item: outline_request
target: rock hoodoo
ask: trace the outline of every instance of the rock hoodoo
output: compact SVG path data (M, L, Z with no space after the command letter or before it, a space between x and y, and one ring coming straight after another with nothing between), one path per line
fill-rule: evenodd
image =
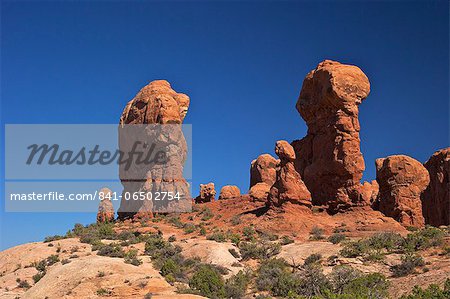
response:
M106 188L102 188L99 192L99 194L102 198L99 204L97 215L97 223L100 223L113 222L115 217L115 214L113 205L111 201L112 192L110 189Z
M361 198L364 205L372 206L373 207L377 199L379 191L379 186L376 180L372 180L369 184L369 182L364 182L361 187Z
M255 185L259 183L265 183L271 187L275 181L276 177L276 170L279 160L275 159L275 158L268 154L262 154L256 159L252 161L250 171L250 188Z
M304 80L301 92L297 102L296 107L302 118L306 121L308 128L308 133L303 139L297 140L292 143L296 153L296 167L312 195L313 203L317 205L328 205L331 211L348 207L361 201L360 190L361 186L360 182L365 166L360 147L358 112L358 106L368 95L370 91L370 84L368 78L357 66L345 65L335 61L325 60L309 73Z
M311 195L301 178L300 174L296 170L294 165L295 157L295 153L293 148L287 141L281 140L276 143L275 151L280 159L280 166L276 173L276 180L270 190L268 201L269 205L273 205L277 207L281 206L286 202L303 205L311 207Z
M262 183L258 183L251 187L248 193L251 199L251 200L256 201L266 202L270 191L271 186L267 185L269 184L264 183L260 182Z
M166 80L158 80L152 82L143 88L139 92L126 106L120 119L119 134L119 149L125 153L133 151L133 146L138 145L137 149L147 154L152 146L155 153L155 158L151 164L139 163L135 159L131 165L120 165L120 178L124 188L121 205L118 212L119 218L140 217L152 216L153 211L179 211L184 209L183 205L191 201L190 197L189 186L183 176L183 166L186 160L187 144L181 126L188 109L190 100L187 95L175 92ZM174 196L178 196L181 200L176 202L160 201L154 203L148 198L158 196L161 192L170 192ZM131 200L135 194L145 194L146 200ZM171 203L177 206L170 207Z
M418 161L410 157L402 155L396 155L385 158L376 159L376 175L379 186L379 193L377 201L377 206L380 211L386 215L393 218L405 226L411 226L420 227L424 225L424 218L422 215L421 194L428 186L430 179L427 169Z
M216 190L215 192L215 187L214 183L211 182L207 184L200 184L200 195L195 198L195 203L200 203L211 202L215 200Z
M450 148L446 148L435 152L424 165L428 171L430 176L430 183L422 195L422 206L425 223L435 226L446 225L450 225Z
M234 198L240 197L241 193L240 194L240 189L236 186L232 185L229 185L222 187L219 195L219 200L233 199Z

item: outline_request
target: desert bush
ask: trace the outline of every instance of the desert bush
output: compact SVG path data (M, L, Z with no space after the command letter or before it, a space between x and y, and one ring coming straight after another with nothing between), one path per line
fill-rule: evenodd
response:
M232 256L236 258L240 258L240 254L235 250L237 249L232 248L228 249L228 250Z
M258 242L252 241L254 242L240 242L239 245L241 256L243 260L254 259L267 259L277 254L281 251L281 245L277 243L271 243L266 241L262 241Z
M205 227L201 226L203 227L200 227L199 234L203 236L206 235L207 232Z
M318 253L314 253L307 257L304 262L304 265L309 265L311 264L320 262L321 258L322 260L322 255Z
M50 266L60 261L59 256L57 255L51 255L47 257L47 266Z
M69 259L64 259L62 260L61 261L62 266L63 265L67 264L71 262Z
M258 232L260 238L264 240L271 241L275 241L279 239L279 236L275 234L265 231L262 231Z
M258 290L263 291L269 291L279 296L284 296L288 294L290 288L294 288L295 283L291 273L288 265L285 260L281 259L269 259L262 262L257 271L257 275L255 283Z
M244 235L246 239L251 241L255 239L255 236L256 232L253 226L247 226L243 228L243 235Z
M55 235L53 236L49 236L45 237L44 242L45 243L46 243L58 240L64 239L67 237L59 235Z
M32 278L35 284L36 283L41 279L41 278L45 276L46 272L45 271L43 272L39 272L36 274L32 276Z
M428 248L442 245L444 237L446 234L446 232L440 229L430 226L424 228L413 232L407 235L402 244L402 247L405 252L411 252L419 250L427 249Z
M110 296L112 293L112 291L108 289L102 288L101 288L97 290L96 293L99 296Z
M294 241L293 239L292 239L288 236L283 236L280 241L280 243L282 246L287 245L295 242Z
M368 244L362 240L357 240L359 241L352 241L346 242L340 252L341 255L348 258L353 258L364 255L369 251Z
M200 213L202 215L201 220L203 221L207 221L213 218L214 216L214 215L211 210L207 207L205 209L204 207Z
M117 257L122 258L126 255L125 254L122 248L119 244L112 243L110 244L103 244L98 248L97 255L104 256L113 257Z
M343 265L343 266L335 266L329 276L330 284L331 282L333 292L337 294L342 294L344 290L345 287L352 281L362 276L362 272L354 269L352 267Z
M29 284L27 280L22 280L19 278L15 281L17 281L18 285L19 288L28 289L32 286Z
M189 287L199 292L203 296L210 298L223 298L225 295L225 284L222 277L216 269L210 265L205 265L200 266L199 268L189 281Z
M195 232L197 228L194 224L190 223L186 223L183 228L183 229L185 233L185 234L189 234Z
M160 272L162 276L166 276L170 274L173 275L177 275L179 274L181 270L179 264L176 263L173 259L169 258L166 260L165 260L161 268Z
M383 233L378 233L366 239L367 245L369 248L377 250L381 250L383 249L389 252L390 252L400 249L398 248L402 245L403 239L399 234L391 232L381 232Z
M175 235L171 235L168 239L168 242L175 242L176 240L176 236Z
M234 226L239 225L241 222L241 218L240 220L241 215L239 214L235 215L231 218L231 224Z
M446 299L450 298L450 279L447 279L442 289L437 285L436 284L432 284L427 287L429 288L423 289L419 286L415 286L412 291L411 294L402 296L398 299Z
M335 233L329 237L328 240L330 242L334 244L337 244L341 242L346 239L346 236L343 234L337 233Z
M383 275L379 273L372 273L360 277L355 279L350 282L344 287L343 294L348 296L343 298L355 298L382 299L388 297L388 291L389 283Z
M320 240L324 239L323 232L324 234L324 230L323 229L318 227L319 226L315 226L311 229L310 234L310 240Z
M100 271L97 273L97 277L102 278L100 277L105 277L105 275L106 275L104 271Z
M230 298L237 299L243 298L247 289L249 283L251 279L251 273L249 272L245 272L241 270L235 275L229 278L225 283L225 294L226 298Z
M425 265L423 258L417 255L409 254L407 254L401 257L401 263L397 265L391 266L390 269L395 277L399 277L408 275L414 272L416 267L420 267Z
M205 238L207 238L207 240L212 240L218 242L226 242L227 239L225 234L222 232L215 232Z
M133 266L138 266L142 264L142 260L137 257L138 251L137 249L130 249L124 256L124 262L130 264L135 265Z
M169 223L178 228L183 228L184 226L184 225L179 216L172 216L174 217L170 217L168 220Z

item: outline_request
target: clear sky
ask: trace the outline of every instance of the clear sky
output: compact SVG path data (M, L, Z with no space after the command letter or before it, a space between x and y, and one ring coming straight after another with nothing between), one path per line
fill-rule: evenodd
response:
M290 141L304 137L306 125L294 108L304 76L321 61L327 59L358 65L371 80L371 93L360 107L362 150L366 163L365 180L375 179L374 159L394 154L407 154L423 162L437 149L449 146L449 1L360 1L219 2L87 1L35 1L31 2L1 1L1 127L8 123L80 123L117 124L124 105L147 83L156 79L167 79L175 90L189 94L191 103L185 122L193 125L193 192L198 194L198 184L213 181L218 188L226 184L237 184L244 193L248 190L250 162L262 153L273 153L275 141L282 139ZM94 213L4 213L3 190L0 218L1 230L0 250L21 243L41 240L48 235L64 233L77 222L85 224L96 221ZM2 154L2 178L4 183L4 159ZM2 131L2 153L4 140Z

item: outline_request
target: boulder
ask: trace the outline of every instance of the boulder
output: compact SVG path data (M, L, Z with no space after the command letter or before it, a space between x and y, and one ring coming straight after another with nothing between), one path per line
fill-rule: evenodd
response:
M252 161L250 171L250 188L259 183L265 183L271 187L275 181L276 177L276 168L279 161L270 155L268 154L262 154L256 159Z
M216 190L215 192L215 187L214 183L211 182L207 184L200 184L200 195L195 198L195 203L200 203L211 202L215 200Z
M403 155L396 155L385 158L376 159L376 176L379 187L379 191L377 207L385 215L393 218L405 226L409 226L420 227L424 226L424 218L422 214L421 194L427 187L430 181L429 175L427 169L418 161L410 157Z
M97 214L97 223L102 223L113 222L115 217L115 213L113 205L111 199L112 195L112 191L107 188L103 188L99 191L100 201Z
M280 159L280 166L276 174L276 180L270 190L268 198L268 203L270 206L281 207L285 202L289 202L306 206L311 207L311 195L304 183L300 175L296 170L294 165L295 157L295 153L293 148L287 141L281 140L276 143L275 151Z
M240 194L240 189L236 186L232 185L229 185L222 187L219 195L219 200L233 199L234 198L240 197L241 193Z
M360 182L365 166L360 147L358 107L370 92L370 84L368 78L358 67L329 60L325 60L306 76L296 106L297 110L308 125L307 135L303 139L294 141L292 145L296 153L296 167L312 195L314 205L328 205L331 212L347 208L361 201L360 190L361 186Z
M156 80L144 87L139 92L126 106L120 118L119 133L119 147L122 152L129 153L139 151L145 153L141 159L138 155L131 156L133 162L129 164L124 163L119 165L119 176L124 187L121 204L118 213L120 219L131 218L143 218L152 217L153 212L180 212L190 208L191 200L189 186L183 176L183 168L187 155L187 144L181 126L188 109L190 100L187 95L174 91L166 80ZM154 198L169 198L163 194L168 194L178 199L177 201L161 200L155 201ZM136 196L141 199L142 195L146 200L133 200ZM143 157L147 163L140 162Z
M250 197L251 200L255 201L266 202L271 188L272 187L267 184L262 182L256 184L251 187L248 193Z
M425 223L432 225L437 227L441 225L450 225L450 148L445 148L434 153L424 165L428 171L430 176L430 183L422 195L422 206Z

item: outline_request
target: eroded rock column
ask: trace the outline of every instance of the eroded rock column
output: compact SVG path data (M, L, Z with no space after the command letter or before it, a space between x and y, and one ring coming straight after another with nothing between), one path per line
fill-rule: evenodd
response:
M304 80L301 92L296 105L298 111L307 124L308 130L306 137L292 143L296 153L296 167L312 195L314 205L327 205L331 211L336 211L362 202L360 191L361 185L360 181L365 167L364 161L360 148L358 106L368 95L370 91L370 84L368 78L357 66L345 65L335 61L325 60L309 73Z

